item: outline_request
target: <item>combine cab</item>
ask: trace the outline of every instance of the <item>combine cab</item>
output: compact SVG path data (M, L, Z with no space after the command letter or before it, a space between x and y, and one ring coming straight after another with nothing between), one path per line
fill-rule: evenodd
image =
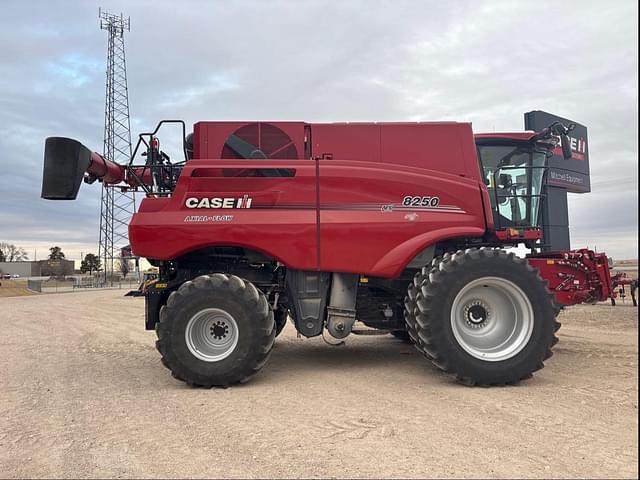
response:
M179 379L197 386L226 386L246 381L265 365L277 336L289 318L303 337L323 336L329 343L338 343L351 334L392 334L415 345L434 364L467 385L503 385L529 378L551 355L559 325L555 317L564 305L613 299L616 295L606 256L587 250L541 253L540 210L549 154L558 144L569 157L568 128L558 122L539 132L475 135L466 123L392 123L314 124L299 122L198 122L189 136L182 121L163 121L152 133L142 134L129 165L117 165L71 139L57 137L46 140L42 198L74 199L82 182L100 182L147 193L128 229L134 255L145 257L158 269L158 278L144 286L146 329L156 329L162 362ZM160 150L157 131L168 122L182 126L184 158L176 163ZM521 245L531 252L522 259L504 249Z

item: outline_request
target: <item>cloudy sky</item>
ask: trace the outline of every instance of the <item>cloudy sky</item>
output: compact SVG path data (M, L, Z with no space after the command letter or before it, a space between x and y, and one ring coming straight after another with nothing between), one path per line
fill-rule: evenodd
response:
M616 258L636 258L638 247L638 14L636 1L390 1L158 1L46 1L0 0L0 240L16 243L42 259L50 245L57 244L72 258L97 250L100 188L83 186L76 202L50 202L39 199L44 138L53 135L71 136L100 151L102 146L106 33L98 28L98 8L131 16L131 31L126 37L132 132L149 130L161 118L181 118L190 123L199 120L416 121L452 120L473 122L474 132L523 130L523 113L537 108L576 120L589 128L592 193L569 195L572 247L590 246L607 251Z

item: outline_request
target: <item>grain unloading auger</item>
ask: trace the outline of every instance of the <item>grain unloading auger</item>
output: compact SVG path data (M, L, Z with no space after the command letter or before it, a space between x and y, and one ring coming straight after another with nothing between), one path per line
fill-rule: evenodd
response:
M48 137L45 142L45 156L41 197L50 200L74 200L76 197L84 178L94 177L107 184L119 184L125 180L127 170L125 166L119 165L90 150L79 142L72 139L61 137Z
M165 192L173 188L184 162L172 164L169 159L159 148L159 140L154 136L163 124L176 123L182 125L183 137L185 132L184 121L166 120L159 124L154 132L141 134L133 154L134 158L142 146L146 149L142 154L146 159L144 165L133 166L133 160L127 165L120 165L91 150L76 140L64 137L48 137L45 142L43 180L41 197L50 200L75 200L82 182L93 183L97 180L108 185L118 185L124 189L144 190L147 194ZM185 160L187 153L186 146L183 142Z
M300 335L338 342L350 334L390 333L411 343L437 366L465 384L497 385L521 381L543 366L557 340L557 314L563 306L616 298L615 285L627 280L610 276L607 255L589 250L542 252L539 216L549 152L560 142L565 157L572 155L565 125L557 123L540 132L473 135L470 123L396 123L318 124L298 122L197 122L191 135L183 135L184 160L174 164L159 148L156 131L141 136L129 166L116 165L72 140L57 137L46 139L42 198L74 200L83 178L147 193L128 228L133 254L147 258L159 271L158 280L145 290L146 329L156 329L162 362L178 379L200 386L225 386L247 380L265 364L276 337L290 317ZM532 251L523 260L503 249L522 245ZM146 146L144 163L135 164L139 146Z

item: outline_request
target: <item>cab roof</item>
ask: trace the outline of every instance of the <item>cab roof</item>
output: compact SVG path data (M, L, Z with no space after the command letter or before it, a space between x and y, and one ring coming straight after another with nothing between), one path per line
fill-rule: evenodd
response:
M482 133L474 134L474 138L477 140L482 139L497 139L505 139L519 141L530 141L536 134L536 132L530 131L526 131L524 132L510 132L488 133Z

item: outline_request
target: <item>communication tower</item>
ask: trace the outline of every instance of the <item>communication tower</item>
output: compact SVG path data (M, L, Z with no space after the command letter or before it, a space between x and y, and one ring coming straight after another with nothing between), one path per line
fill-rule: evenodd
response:
M132 152L131 145L130 122L125 54L124 31L130 31L130 18L105 12L99 9L100 28L108 32L107 54L105 110L103 154L106 159L122 164L128 164ZM99 244L99 257L103 263L105 284L112 276L114 265L122 255L122 249L128 246L128 223L135 210L135 194L115 186L103 186L102 191Z

